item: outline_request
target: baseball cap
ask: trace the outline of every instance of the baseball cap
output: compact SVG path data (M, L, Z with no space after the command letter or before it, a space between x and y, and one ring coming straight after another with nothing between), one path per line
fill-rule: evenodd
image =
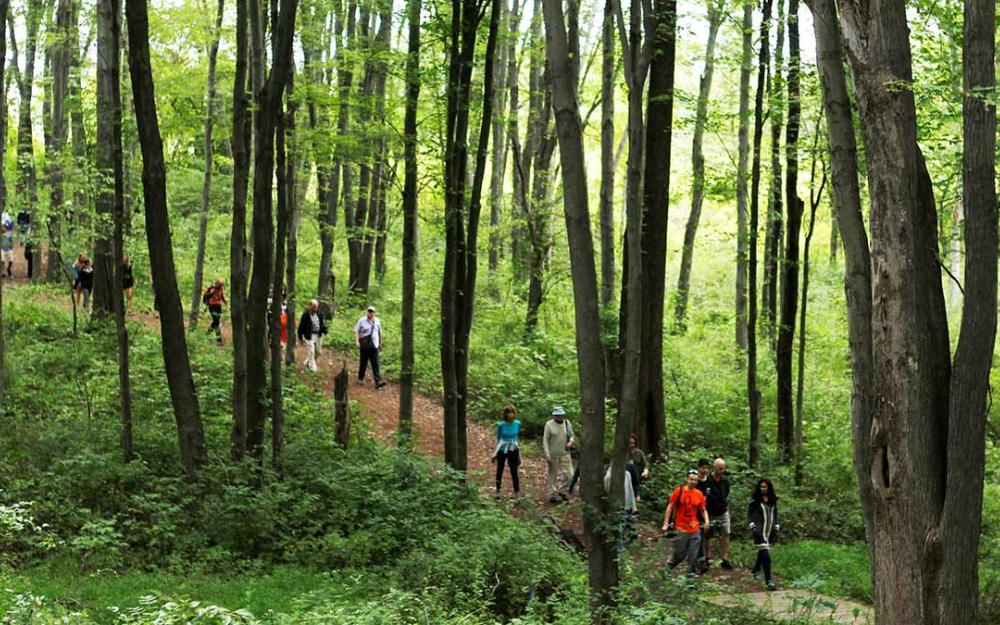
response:
M376 312L376 310L374 306L368 306L367 309L368 312Z

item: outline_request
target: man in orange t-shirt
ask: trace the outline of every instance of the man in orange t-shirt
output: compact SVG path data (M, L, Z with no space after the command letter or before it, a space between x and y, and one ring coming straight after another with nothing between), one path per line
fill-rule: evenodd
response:
M673 524L678 533L675 543L674 553L667 564L671 570L686 559L689 567L688 576L693 577L699 576L698 563L698 555L701 543L701 530L708 527L709 521L704 494L697 487L699 472L694 468L688 471L686 484L676 488L671 496L665 513L662 530L666 533ZM675 513L675 522L671 524L671 516Z

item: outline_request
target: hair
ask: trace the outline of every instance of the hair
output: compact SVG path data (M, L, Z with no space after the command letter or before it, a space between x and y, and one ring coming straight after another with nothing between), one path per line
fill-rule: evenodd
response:
M712 466L712 462L707 458L702 457L698 461L697 465L699 468L703 466Z
M638 446L638 441L637 437L634 433L630 433L627 438L627 441L633 441L637 444L635 445Z
M511 404L509 404L503 407L502 416L505 417L509 413L513 415L516 419L517 414L517 410L515 406Z
M223 285L223 281L221 277L217 277L214 284L216 286L221 286Z
M757 481L751 495L751 501L757 503L761 502L762 497L760 489L761 484L766 484L768 488L769 503L775 506L778 500L778 496L770 479L765 476Z

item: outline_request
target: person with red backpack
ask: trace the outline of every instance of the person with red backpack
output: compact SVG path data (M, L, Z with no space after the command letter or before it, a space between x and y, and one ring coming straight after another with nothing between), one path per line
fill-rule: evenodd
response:
M672 569L686 559L688 563L688 576L693 578L700 576L699 563L699 553L702 537L702 530L708 527L709 521L704 494L698 489L699 471L691 468L687 474L686 483L673 491L666 509L662 529L666 534L675 528L677 533L674 548L674 553L667 563L668 568ZM673 514L674 521L670 522Z
M208 287L204 293L202 299L203 303L208 307L211 316L212 324L207 331L216 333L216 342L221 345L223 342L221 332L221 328L222 306L228 304L224 294L223 282L221 278L217 278L214 284Z

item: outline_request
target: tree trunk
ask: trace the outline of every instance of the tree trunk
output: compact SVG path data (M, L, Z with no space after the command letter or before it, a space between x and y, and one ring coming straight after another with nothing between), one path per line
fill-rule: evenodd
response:
M272 469L280 476L282 472L282 462L284 411L282 389L282 375L283 353L281 347L281 321L285 264L285 247L287 236L289 217L289 197L294 194L294 190L289 188L286 155L286 113L279 110L276 121L275 134L275 163L277 207L277 222L271 294L271 304L269 308L270 340L270 388L272 427ZM291 75L288 79L289 96L291 96Z
M266 341L268 324L267 313L267 298L272 286L274 258L274 227L272 211L273 180L275 167L275 128L282 113L282 98L292 67L291 55L297 0L283 0L271 35L273 46L271 71L265 81L263 77L263 20L258 7L252 5L249 12L252 41L256 42L253 51L255 101L254 182L252 229L253 233L253 268L247 300L248 333L247 366L247 447L256 458L260 459L263 453L264 431L267 409Z
M663 155L657 158L646 158L643 176L643 201L641 257L642 268L640 288L646 288L642 298L642 328L637 419L633 425L640 444L656 458L660 457L665 429L662 357L665 269L669 200L676 31L676 0L653 0L653 31L646 34L650 41L649 88L647 105L646 154ZM626 429L617 441L624 451L627 442L624 437L630 433ZM622 481L612 476L612 484Z
M778 299L778 270L781 252L781 236L783 228L782 171L780 156L781 144L781 130L783 122L782 105L784 97L782 76L785 27L784 0L777 0L777 31L776 35L774 65L768 76L770 81L769 96L769 115L771 123L771 174L768 199L768 209L766 229L763 289L763 305L765 309L766 328L770 346L773 350L775 345Z
M613 305L616 278L615 263L614 186L615 171L614 144L614 107L616 68L614 34L614 0L605 0L602 30L601 134L601 179L599 195L599 219L601 259L601 305L606 308ZM607 367L610 366L610 354L606 354Z
M981 94L992 92L995 82L995 5L973 0L965 2L963 38L963 202L967 217L965 282L967 286L958 343L952 364L937 248L936 213L929 175L917 143L917 123L913 93L885 81L886 74L905 82L913 81L905 3L892 3L873 13L846 0L839 5L862 120L871 204L872 240L872 387L879 390L878 401L869 404L871 411L855 415L855 452L874 578L876 619L883 624L937 625L947 623L975 623L978 600L978 544L980 535L988 379L996 330L997 222L994 162L996 110ZM846 224L841 219L846 256L850 259Z
M836 265L837 261L838 250L840 246L840 229L836 211L831 212L830 230L829 261L831 265Z
M409 21L408 54L406 65L406 105L404 123L404 183L402 203L403 214L402 271L401 352L399 416L399 431L404 447L411 444L413 425L414 340L416 233L418 202L417 135L417 110L421 84L420 73L420 29L421 0L409 0L407 8Z
M55 22L52 27L56 41L48 51L51 67L51 133L47 148L46 168L50 195L48 225L50 238L49 259L47 270L47 280L54 282L60 280L62 276L59 260L62 242L62 216L67 212L65 206L63 153L68 135L66 101L71 53L69 48L72 10L70 0L59 0L56 10ZM111 306L102 310L110 312ZM110 273L113 277L114 271L111 267Z
M521 21L521 1L511 0L511 7L509 19L514 40L510 44L508 51L506 77L506 87L509 103L506 121L507 131L507 142L510 148L512 194L510 227L511 263L512 272L515 277L520 276L523 270L521 243L521 228L518 216L522 208L521 198L526 193L521 184L523 173L519 171L523 166L522 156L518 146L520 133L518 120L520 103L520 96L518 76L519 65L517 53L517 35ZM528 51L522 48L522 56Z
M948 257L949 271L954 276L958 276L961 272L962 244L962 234L964 226L964 213L961 201L956 201L951 214L952 219ZM961 290L959 284L956 280L950 280L948 303L954 306L960 304Z
M70 118L73 152L73 171L69 177L74 187L75 221L83 226L87 226L91 219L89 209L90 196L89 191L92 183L89 178L88 153L84 116L84 107L81 82L82 78L81 44L79 36L79 26L80 0L75 0L72 5L70 36L71 55L68 88L68 110ZM89 49L89 40L85 47Z
M37 281L42 278L41 256L40 217L36 183L36 172L33 146L31 106L19 106L17 146L17 175L15 191L17 209L31 215L31 232L29 239L34 248L33 263L34 271L31 279ZM31 0L27 4L24 69L17 68L17 79L19 90L20 102L32 102L38 32L45 6L41 0ZM8 21L14 68L18 66L18 49L16 43L13 12L8 12Z
M387 217L386 197L390 180L395 179L395 164L393 164L392 171L388 172L381 178L378 197L377 214L375 226L374 261L374 271L379 284L383 284L386 274L386 261L385 257L387 233Z
M755 468L759 459L760 400L761 396L757 380L757 320L758 310L757 287L757 237L759 218L759 195L761 172L761 148L764 120L764 93L766 89L766 78L769 61L769 38L772 0L763 0L762 7L760 48L758 64L758 75L755 98L753 150L751 176L748 276L747 365L747 385L749 416L749 442L748 463L751 468Z
M213 133L216 93L216 68L225 0L218 0L213 38L208 48L208 73L206 95L206 107L203 144L204 163L201 212L199 218L199 225L192 301L189 313L189 329L194 330L197 326L199 312L202 305L201 299L203 283L205 255L213 162Z
M747 216L748 202L747 189L750 143L749 139L750 113L749 107L750 91L750 81L752 69L753 35L753 2L745 2L743 6L742 37L742 51L740 77L737 190L737 233L736 286L736 346L743 351L747 348L747 275L748 231Z
M536 123L539 130L539 140L534 154L535 158L533 169L534 175L530 199L525 202L525 218L530 246L528 256L529 284L525 330L525 337L533 334L537 326L539 309L544 295L544 274L547 269L551 244L549 192L549 183L551 159L556 143L556 137L551 126L551 92L549 84L549 73L545 72L541 82L541 87L544 91L543 100Z
M804 383L806 340L806 329L808 294L810 274L810 246L814 232L816 212L822 199L826 181L826 171L825 160L817 153L821 132L817 118L811 155L811 165L809 189L810 197L810 208L809 221L803 250L802 277L802 303L799 313L799 339L798 344L794 438L795 448L795 484L800 487L804 479ZM817 190L815 185L816 177L816 166L818 157L821 162L821 179ZM819 115L823 115L822 106Z
M349 267L348 289L353 293L366 293L366 289L362 284L362 271L366 226L372 197L376 194L373 182L373 170L377 165L382 153L380 140L371 136L373 106L372 101L375 95L383 61L377 58L373 51L381 48L382 33L385 28L381 25L378 33L379 45L373 45L370 33L371 10L368 5L363 4L361 8L361 44L367 55L359 98L361 105L357 123L362 140L360 151L357 199L352 216L344 221L348 237Z
M114 299L121 289L114 281L117 266L122 260L120 256L116 259L114 249L114 213L117 203L114 169L115 135L121 122L120 117L115 117L116 113L120 113L120 78L118 68L120 61L120 27L116 30L120 17L121 3L111 0L101 0L97 8L97 150L95 162L96 174L96 210L98 217L95 223L96 238L95 250L93 303L95 313L109 314L114 311ZM116 92L119 102L115 102Z
M0 118L0 145L6 146L7 116L7 99L6 95L7 75L5 71L7 42L5 25L9 11L9 0L0 0ZM6 278L5 272L0 272L0 404L4 401L7 377L5 337L5 328L3 314L3 283ZM4 168L3 159L0 159L0 213L7 210L7 198L3 172Z
M199 468L206 458L204 433L188 355L184 329L183 311L177 287L167 205L165 164L157 117L149 50L148 15L146 0L126 0L126 13L129 50L128 54L135 114L142 152L144 201L147 239L152 274L160 317L163 353L168 385L178 429L182 464L189 479L195 479Z
M237 9L236 26L236 61L233 94L232 130L231 140L233 163L233 200L230 248L230 304L234 363L233 368L233 427L231 435L231 457L238 461L245 457L247 441L247 342L245 309L246 301L246 267L247 263L246 222L247 194L250 164L248 150L250 140L251 122L249 112L250 96L247 89L249 53L248 13L250 0L235 0Z
M285 288L287 293L286 302L287 339L284 358L285 365L294 368L296 361L296 348L297 339L291 326L295 323L297 310L297 269L298 235L301 217L301 201L305 194L305 190L299 191L297 166L302 148L296 128L296 115L298 104L292 95L293 84L291 79L288 86L286 121L286 136L285 189L288 217ZM303 184L308 186L308 174L305 174ZM309 172L308 167L302 167L303 172ZM320 211L324 211L324 204L320 203ZM279 304L280 311L281 300L275 299ZM279 315L279 335L280 333L280 313Z
M561 2L543 2L547 41L546 49L551 75L553 104L563 173L563 199L573 284L578 372L581 392L581 489L584 499L584 530L588 545L588 561L592 622L602 624L612 622L618 576L618 566L613 537L618 526L618 508L609 499L603 487L604 462L603 457L605 423L604 402L604 358L601 340L598 287L588 204L587 180L581 123L576 96L578 85L573 66L579 59L570 54Z
M496 114L493 119L492 134L493 151L491 164L490 197L490 226L488 267L491 275L498 270L501 253L501 241L500 224L502 215L503 185L507 159L508 145L505 135L505 121L502 114ZM495 0L498 4L500 12L500 26L502 33L495 60L493 94L494 92L494 110L499 113L505 110L508 78L507 74L512 64L507 60L515 55L515 51L518 27L510 23L510 12L517 14L517 0L511 0L512 7L509 12L506 5L507 0ZM513 66L516 73L516 61Z
M709 19L709 27L704 69L701 77L692 144L692 203L685 231L675 304L675 331L682 333L686 331L686 317L689 298L690 278L695 243L705 192L705 165L703 145L714 66L714 59L716 39L723 15L721 6L710 0L708 7Z
M347 449L350 441L351 420L351 412L348 394L349 384L349 375L345 365L337 375L334 380L335 418L335 443L343 449Z
M787 225L784 257L782 261L780 316L776 351L778 443L783 464L790 464L794 457L794 436L795 422L793 398L792 363L796 315L798 303L799 243L803 210L803 203L797 192L798 170L798 154L797 147L800 128L799 73L800 59L798 17L799 0L789 0L788 19L789 46L788 95L788 116L786 130L786 187Z

